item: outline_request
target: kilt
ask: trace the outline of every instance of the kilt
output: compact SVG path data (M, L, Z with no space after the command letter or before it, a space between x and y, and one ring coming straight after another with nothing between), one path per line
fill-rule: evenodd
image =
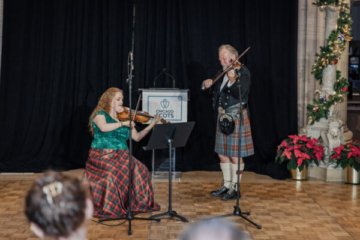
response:
M222 114L219 112L218 116L216 134L215 151L219 154L231 157L238 157L238 143L240 124L238 110L238 105L234 105L226 109L225 113L233 118L235 123L235 129L233 133L229 135L226 135L221 132L219 126L219 120ZM252 137L250 123L248 115L247 109L243 109L244 122L244 126L241 126L241 147L240 156L243 157L249 156L254 154L254 150Z
M129 150L119 150L91 148L89 154L84 174L84 179L90 190L94 205L94 217L124 217L127 213L129 204L128 199L129 171L128 173ZM131 194L132 198L131 205L131 209L135 214L141 212L156 211L160 210L160 206L154 203L154 196L150 176L147 167L133 157L133 162L131 167L132 175L132 185Z

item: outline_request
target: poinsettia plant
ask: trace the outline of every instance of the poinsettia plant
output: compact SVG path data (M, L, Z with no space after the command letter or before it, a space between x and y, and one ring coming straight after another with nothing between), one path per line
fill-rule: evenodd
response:
M278 147L277 150L277 154L275 159L276 163L278 161L281 163L288 160L287 166L288 170L299 168L299 171L302 171L305 165L307 166L309 163L314 162L319 167L319 162L323 160L324 150L323 146L319 143L317 139L313 138L312 139L304 135L303 136L291 135L290 134L289 138L284 139Z
M357 171L359 171L360 169L360 141L353 141L355 142L345 144L333 149L335 151L331 154L331 158L330 162L335 162L337 167L340 165L344 170L347 166L349 166L353 168Z

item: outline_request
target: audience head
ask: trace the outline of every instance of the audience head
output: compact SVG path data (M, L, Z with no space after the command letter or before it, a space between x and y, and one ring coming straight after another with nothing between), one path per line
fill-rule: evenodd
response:
M203 220L192 225L184 231L179 240L249 240L250 238L248 237L234 226L228 222L223 220Z
M91 218L93 213L93 206L92 202L88 196L88 193L80 180L51 171L49 171L36 180L27 194L25 205L25 213L30 223L32 231L38 236L43 239L51 239L68 238L85 239L87 227L87 220Z

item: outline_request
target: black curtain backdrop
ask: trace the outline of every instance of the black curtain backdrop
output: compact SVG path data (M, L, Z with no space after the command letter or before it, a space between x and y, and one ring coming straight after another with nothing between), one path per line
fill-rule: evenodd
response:
M250 50L241 60L252 72L252 80L249 107L255 150L255 156L245 158L245 170L269 175L275 178L285 178L287 173L286 167L274 164L276 147L288 134L297 134L297 70L296 66L297 42L297 1L280 1L250 0L241 1L199 0L195 1L185 0L111 1L107 0L89 1L41 1L5 0L2 64L2 78L0 88L0 98L1 126L6 126L1 133L0 171L41 171L47 168L71 169L84 166L91 140L87 127L88 118L99 97L108 87L115 86L124 89L126 105L129 92L125 80L127 76L127 54L131 50L133 3L136 7L134 43L134 76L132 98L134 106L139 96L138 88L151 88L155 77L163 68L176 78L176 88L190 90L188 120L197 122L185 148L177 149L177 166L179 171L204 170L219 170L218 158L214 152L216 122L212 106L212 97L200 90L201 82L207 78L212 78L219 69L218 48L221 44L232 44L240 53L250 45ZM151 154L142 150L142 146L146 145L149 136L134 145L134 155L149 166ZM162 77L157 80L156 87L172 87L172 80ZM138 124L138 130L144 127Z
M135 79L140 79L140 84L146 87L153 87L153 79L164 68L177 79L176 87L183 89L190 89L190 97L188 117L190 121L197 121L194 129L186 147L177 152L184 158L178 157L177 167L184 170L219 170L219 160L214 151L216 122L212 106L212 97L201 91L199 87L204 79L213 77L220 68L217 49L222 44L231 44L241 52L250 46L250 51L240 60L247 65L252 73L252 83L249 104L255 149L255 156L245 158L245 169L259 173L264 173L276 178L286 178L288 173L285 166L281 166L274 163L276 147L287 135L297 133L296 57L297 51L297 1L289 1L285 4L280 2L259 0L249 1L230 1L225 3L221 1L190 0L182 1L151 0L151 1L136 1L135 62L136 69ZM172 81L168 78L157 79L156 87L172 87ZM150 159L149 155L144 159Z
M123 80L127 75L127 54L131 46L133 1L103 0L4 0L4 7L2 69L0 92L0 102L1 123L4 127L1 132L0 161L0 171L19 172L38 172L48 168L65 169L84 167L92 137L87 129L88 119L100 96L108 87L115 86L122 88L126 85Z

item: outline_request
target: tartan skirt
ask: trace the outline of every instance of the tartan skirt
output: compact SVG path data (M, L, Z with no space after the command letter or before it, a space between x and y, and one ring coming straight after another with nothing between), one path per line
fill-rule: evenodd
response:
M129 199L129 174L128 170L129 158L129 150L118 150L91 148L89 154L84 174L84 179L90 190L94 205L94 217L125 217L128 211ZM132 183L131 196L131 209L135 215L140 212L156 211L160 210L160 206L154 203L154 196L150 176L147 167L133 157L133 162L131 168Z
M226 109L225 113L233 118L235 123L235 129L233 133L229 135L223 134L220 130L219 125L219 121L221 114L219 111L218 117L216 134L215 151L219 154L231 157L238 157L238 142L240 126L239 116L238 105L236 105ZM243 157L249 156L254 154L254 150L251 129L247 109L242 109L244 120L244 126L241 126L241 147L240 156Z

